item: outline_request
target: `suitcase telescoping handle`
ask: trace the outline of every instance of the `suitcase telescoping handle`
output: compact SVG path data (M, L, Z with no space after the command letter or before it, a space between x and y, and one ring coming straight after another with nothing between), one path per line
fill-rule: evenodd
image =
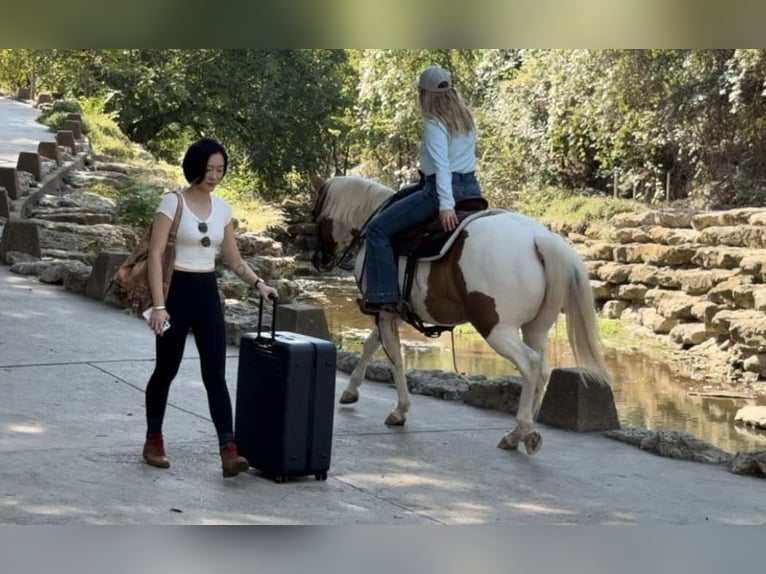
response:
M271 342L275 341L275 336L276 314L278 299L277 295L270 295L268 299L271 299L273 304L271 328ZM259 297L259 310L257 334L256 340L263 340L262 333L263 309L264 305L264 297Z

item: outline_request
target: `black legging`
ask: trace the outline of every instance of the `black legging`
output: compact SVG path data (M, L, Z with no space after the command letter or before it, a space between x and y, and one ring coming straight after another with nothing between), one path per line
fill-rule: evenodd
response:
M167 311L170 316L170 328L161 336L156 336L156 360L155 369L147 384L145 396L146 403L147 429L149 433L161 433L170 386L179 369L183 356L187 333L192 330L200 358L201 374L207 394L210 413L221 443L233 440L233 422L231 401L225 379L226 337L222 306L219 297L215 272L203 273L177 271L173 273L166 303Z

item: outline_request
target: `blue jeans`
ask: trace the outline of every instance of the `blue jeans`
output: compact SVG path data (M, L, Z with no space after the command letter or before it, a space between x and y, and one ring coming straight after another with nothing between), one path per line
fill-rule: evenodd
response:
M427 178L424 188L397 201L370 221L366 228L366 299L372 303L398 302L399 298L397 263L391 244L391 237L436 215L440 211L434 178ZM466 198L481 196L481 188L474 174L454 174L452 179L453 195L456 202Z

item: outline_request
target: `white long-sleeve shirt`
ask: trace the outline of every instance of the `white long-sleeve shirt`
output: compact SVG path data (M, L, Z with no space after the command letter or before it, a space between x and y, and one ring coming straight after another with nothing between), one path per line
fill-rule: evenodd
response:
M427 176L435 174L436 184L440 210L453 209L455 204L452 188L452 172L466 173L475 171L476 159L475 154L476 132L472 131L466 134L450 135L445 124L435 119L426 119L420 149L420 169Z

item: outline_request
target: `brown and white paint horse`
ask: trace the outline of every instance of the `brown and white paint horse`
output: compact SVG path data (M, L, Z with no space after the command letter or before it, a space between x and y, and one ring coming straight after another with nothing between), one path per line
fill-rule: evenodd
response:
M515 450L522 441L529 455L536 453L542 445L542 438L534 426L550 373L546 357L548 334L562 310L566 316L567 335L577 364L589 372L593 379L608 383L610 378L603 358L591 287L586 269L578 253L562 238L533 219L517 213L497 210L499 214L473 219L463 228L450 250L442 259L418 264L411 295L412 310L425 321L437 325L453 325L471 323L494 350L514 363L524 378L515 427L501 438L498 447ZM353 176L337 176L325 181L312 176L312 184L318 193L312 214L318 229L319 244L312 263L321 271L328 271L339 264L371 215L395 191L376 182ZM386 425L404 425L411 403L403 368L398 329L401 321L396 313L380 313L375 328L365 342L362 355L340 400L344 404L356 402L367 366L373 354L382 344L392 365L398 400L396 407L385 420ZM364 288L363 268L364 250L363 244L356 257L354 270L358 284ZM400 260L399 277L401 286L405 267Z

